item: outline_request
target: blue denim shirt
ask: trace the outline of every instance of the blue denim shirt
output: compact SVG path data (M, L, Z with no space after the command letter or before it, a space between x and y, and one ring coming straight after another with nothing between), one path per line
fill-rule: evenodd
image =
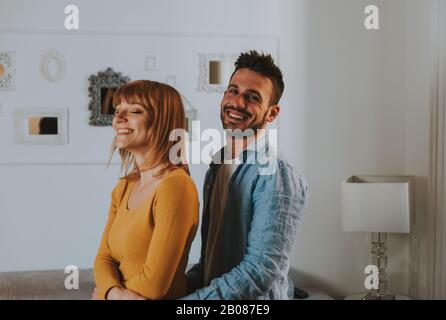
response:
M289 256L296 234L298 223L301 219L307 197L307 186L303 177L294 171L292 167L284 161L274 158L265 165L265 157L275 153L271 152L267 143L263 143L263 147L257 150L247 149L238 157L241 161L231 179L222 221L222 235L219 253L218 276L208 286L203 288L203 280L206 243L211 212L209 206L213 184L219 165L211 163L204 182L203 212L201 232L202 238L201 259L187 272L189 292L194 292L181 299L193 300L198 299L288 299L288 288Z

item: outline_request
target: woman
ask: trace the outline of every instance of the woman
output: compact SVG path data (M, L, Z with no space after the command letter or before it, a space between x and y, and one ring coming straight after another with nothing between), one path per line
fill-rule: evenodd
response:
M112 193L112 199L107 222L95 261L94 272L97 287L93 295L93 299L173 299L186 295L187 284L185 274L191 243L196 233L198 222L198 197L194 182L189 175L187 165L181 163L176 165L169 162L169 150L178 141L169 141L169 134L173 129L185 128L185 113L179 93L169 85L147 80L137 80L120 87L114 96L113 103L116 109L113 121L115 136L112 153L117 148L120 154L125 174L118 182Z

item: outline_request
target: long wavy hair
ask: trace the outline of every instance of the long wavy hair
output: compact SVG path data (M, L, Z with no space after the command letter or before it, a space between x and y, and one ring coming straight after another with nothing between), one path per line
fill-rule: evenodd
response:
M177 168L183 168L189 175L189 171L187 163L172 164L169 160L169 155L170 149L179 141L170 141L169 136L173 129L182 129L186 130L186 120L184 108L181 97L178 91L169 85L149 80L136 80L125 84L118 89L114 95L113 100L113 105L117 106L123 101L130 103L142 105L148 112L149 117L148 122L148 140L147 147L149 156L141 167L138 166L132 154L128 151L124 149L118 149L121 160L121 169L127 179L138 179L141 172L160 166L161 168L157 175L160 176ZM110 162L116 149L116 136L111 147Z

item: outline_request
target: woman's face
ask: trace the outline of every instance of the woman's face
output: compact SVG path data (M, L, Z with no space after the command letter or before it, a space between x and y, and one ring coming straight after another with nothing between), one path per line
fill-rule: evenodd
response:
M148 112L142 105L135 103L129 103L122 99L121 102L116 108L113 120L113 127L115 131L116 139L116 147L119 149L124 149L130 152L143 152L147 150L148 144L149 118Z

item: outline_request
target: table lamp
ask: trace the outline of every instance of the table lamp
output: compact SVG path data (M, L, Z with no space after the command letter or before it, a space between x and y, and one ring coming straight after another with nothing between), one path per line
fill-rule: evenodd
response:
M379 280L378 289L372 289L362 298L366 300L390 300L395 299L395 295L387 294L387 280L386 273L387 257L386 253L387 249L387 233L410 233L410 224L413 207L413 176L376 176L359 175L352 176L343 181L341 187L341 199L342 227L343 231L358 232L368 232L372 233L371 249L372 257L372 264L378 268L379 272Z

